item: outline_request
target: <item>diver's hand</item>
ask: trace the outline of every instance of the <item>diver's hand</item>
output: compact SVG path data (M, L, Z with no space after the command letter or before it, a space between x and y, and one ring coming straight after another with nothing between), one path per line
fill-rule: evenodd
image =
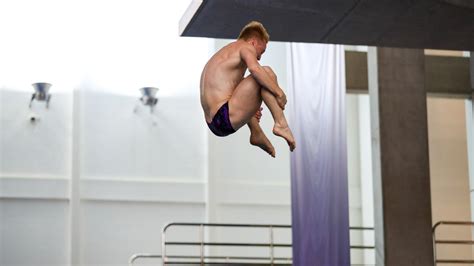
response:
M263 108L261 106L257 112L256 111L255 117L256 117L258 122L260 122L260 120L262 116L262 112Z

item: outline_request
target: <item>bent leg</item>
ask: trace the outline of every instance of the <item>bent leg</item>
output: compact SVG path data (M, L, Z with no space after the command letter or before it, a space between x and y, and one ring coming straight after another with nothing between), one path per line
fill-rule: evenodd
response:
M264 88L254 79L252 75L249 75L239 83L229 101L229 117L233 128L237 130L244 125L250 123L258 109L261 106L262 98L272 114L275 122L273 133L278 136L283 137L287 142L292 152L295 147L295 141L290 129L289 128L285 116L274 95ZM276 76L270 67L264 67L265 71L276 81ZM261 127L256 123L252 122L249 126L251 131Z
M259 109L262 103L261 88L260 84L250 75L249 75L240 82L235 89L231 97L228 102L229 106L229 116L232 127L236 130L248 123L249 123L251 119L256 113Z
M296 144L293 136L283 112L276 99L274 95L267 90L268 89L262 88L261 93L263 100L269 109L275 122L274 128L273 129L273 133L278 136L283 137L287 142L290 148L290 151L294 151ZM276 75L270 67L264 66L265 70L276 83L277 79Z
M250 143L255 146L259 147L268 153L273 157L275 157L275 150L273 146L262 130L256 117L253 117L248 124L247 124L250 130L251 135L250 136Z
M229 118L234 129L236 130L246 124L247 124L251 132L250 139L251 144L259 147L268 153L273 157L275 157L275 149L264 133L260 126L258 121L255 116L262 103L261 91L261 87L251 75L241 81L235 90L229 101Z

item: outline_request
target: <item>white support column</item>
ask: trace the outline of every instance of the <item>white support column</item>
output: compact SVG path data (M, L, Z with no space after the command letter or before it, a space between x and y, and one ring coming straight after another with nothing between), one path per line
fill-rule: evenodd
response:
M469 177L470 183L471 205L471 220L474 220L474 56L474 52L470 52L470 76L472 92L472 95L470 99L466 100L466 119L467 141Z
M82 245L81 237L80 192L81 153L80 146L81 118L81 101L82 95L80 89L75 89L73 93L73 106L72 110L73 114L72 145L72 163L70 189L70 233L69 238L70 248L70 258L71 266L81 266L81 243Z
M369 97L365 94L358 95L359 133L359 143L360 147L359 152L361 188L362 223L363 227L374 227L374 202L373 187L372 164L372 158L371 154L372 150L371 138L370 107ZM367 246L374 245L373 239L374 237L374 232L363 231L363 244ZM372 250L364 250L364 264L368 265L372 265L375 263Z
M377 188L381 188L381 164L380 159L375 159L380 157L380 138L376 137L380 135L379 120L379 116L377 112L371 110L370 115L371 122L372 148L372 166L373 184L374 188L373 192L374 204L374 222L375 232L374 230L375 238L375 261L377 266L381 266L384 265L385 258L384 237L383 210L382 209L383 203L382 190ZM378 70L377 47L369 47L368 52L368 73L370 109L378 109L379 104L378 85Z
M465 101L466 113L467 146L468 158L469 180L470 185L471 203L471 220L474 220L474 119L473 121L474 105L473 103L474 93L472 98Z

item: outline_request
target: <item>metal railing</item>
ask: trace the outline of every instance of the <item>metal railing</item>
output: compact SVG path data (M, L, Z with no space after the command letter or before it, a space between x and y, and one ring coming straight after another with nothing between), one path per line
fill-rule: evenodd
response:
M133 266L134 262L138 259L143 258L161 258L161 255L148 253L136 253L138 254L134 254L130 257L128 262L129 266Z
M474 264L474 259L467 260L469 259L437 259L437 245L441 244L444 245L474 245L474 241L470 240L445 240L447 239L438 240L436 237L436 229L442 225L459 226L474 226L474 222L470 221L438 221L433 227L432 231L433 247L434 261L435 265L440 264L444 264L448 263L453 264Z
M167 246L174 246L178 245L183 246L199 246L200 256L197 258L200 260L192 263L197 264L211 264L210 260L225 260L225 264L246 264L241 261L256 261L267 262L272 265L283 263L291 263L291 258L277 257L274 256L274 247L291 247L291 244L281 243L274 243L274 229L279 228L284 228L288 229L292 227L288 225L241 224L232 224L210 223L170 223L163 228L162 237L162 259L163 265L181 263L181 261L173 261L169 260L170 256L167 256L166 249ZM225 242L204 242L204 227L213 227L254 228L265 228L269 230L269 243L247 243ZM269 247L269 257L245 257L239 256L225 257L213 257L204 255L204 246L210 246L257 247ZM166 241L166 231L171 227L178 227L176 226L198 227L199 229L200 242L170 242ZM236 263L230 260L241 260L240 262Z
M291 225L259 224L233 224L211 223L169 223L162 229L162 255L141 253L132 255L129 260L129 265L132 266L135 261L140 258L161 258L162 265L183 264L199 264L203 265L216 264L227 264L225 265L237 264L241 265L248 264L256 264L255 260L260 264L279 265L287 265L292 264L292 257L275 257L275 248L292 248L292 243L275 243L274 238L274 229L291 229ZM212 227L257 228L268 228L269 238L269 243L247 243L225 242L204 242L205 235L203 229L207 227ZM206 256L204 250L205 246L236 247L269 247L269 257L215 256ZM166 234L167 230L171 227L199 227L199 241L195 242L183 242L167 241ZM167 246L199 246L199 256L187 256L167 255ZM374 249L374 246L355 245L351 245L350 249ZM350 230L365 231L363 230L373 231L372 227L350 227ZM184 259L189 260L184 262Z

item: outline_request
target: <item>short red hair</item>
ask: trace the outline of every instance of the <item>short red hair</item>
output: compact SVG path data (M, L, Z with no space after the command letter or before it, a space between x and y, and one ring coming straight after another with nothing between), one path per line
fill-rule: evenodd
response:
M245 26L244 26L239 35L238 39L240 39L247 40L252 37L257 37L268 43L269 39L269 34L261 23L256 21L252 21Z

